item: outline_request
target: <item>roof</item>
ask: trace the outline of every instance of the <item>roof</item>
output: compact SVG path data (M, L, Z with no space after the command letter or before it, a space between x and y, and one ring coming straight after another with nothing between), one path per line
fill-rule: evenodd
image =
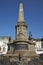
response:
M31 38L31 40L38 41L43 41L43 38Z
M9 36L0 36L0 39L4 40L5 39L9 39Z

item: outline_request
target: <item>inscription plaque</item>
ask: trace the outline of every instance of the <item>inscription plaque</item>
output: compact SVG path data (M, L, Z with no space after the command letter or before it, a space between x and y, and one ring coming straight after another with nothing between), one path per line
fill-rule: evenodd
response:
M15 50L27 50L28 48L28 44L15 44Z

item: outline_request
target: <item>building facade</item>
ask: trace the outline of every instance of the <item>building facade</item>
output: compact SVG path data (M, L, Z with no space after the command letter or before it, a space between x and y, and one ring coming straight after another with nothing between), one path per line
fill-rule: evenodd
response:
M34 41L36 43L35 47L36 49L36 53L39 54L43 54L43 39L33 39L33 43Z
M8 48L7 44L9 41L9 37L7 36L0 36L0 55L8 53L7 52Z

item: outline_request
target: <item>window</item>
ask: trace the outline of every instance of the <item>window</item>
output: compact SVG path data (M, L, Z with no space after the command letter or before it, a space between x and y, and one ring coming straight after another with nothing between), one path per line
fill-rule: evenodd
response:
M42 41L41 46L43 49L43 43Z
M1 48L0 46L0 50L1 52Z
M3 49L4 53L6 50L6 48L4 46Z

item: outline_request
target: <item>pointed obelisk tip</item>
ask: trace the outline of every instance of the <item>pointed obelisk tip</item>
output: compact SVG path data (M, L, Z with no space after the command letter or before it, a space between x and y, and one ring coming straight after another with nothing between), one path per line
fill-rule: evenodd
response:
M21 8L23 5L22 1L20 4Z
M19 11L18 22L24 22L24 15L23 8L23 4L21 2L19 6Z

